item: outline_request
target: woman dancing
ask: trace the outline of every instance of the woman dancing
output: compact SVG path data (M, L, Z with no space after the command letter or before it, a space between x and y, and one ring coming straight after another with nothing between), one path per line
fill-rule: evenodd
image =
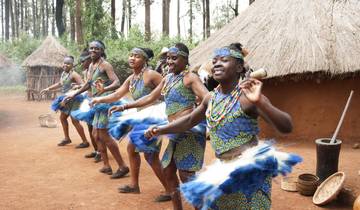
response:
M83 83L81 78L79 74L73 71L74 63L74 56L65 56L63 63L63 71L60 78L60 81L44 89L40 93L41 95L52 90L57 89L61 87L61 93L64 94L68 93L71 89L73 83L80 85ZM76 101L64 104L60 110L60 121L62 125L63 131L65 137L57 146L64 146L72 142L69 136L69 126L67 120L69 116L72 109L76 109L79 104L80 103ZM73 125L74 125L83 142L76 146L75 148L86 148L90 146L87 140L82 126L79 121L70 116Z
M191 72L186 68L189 64L188 60L189 52L187 46L178 42L175 46L170 48L167 54L167 61L169 73L151 93L131 103L115 107L111 109L112 112L117 111L122 111L126 109L141 107L148 105L159 99L163 96L166 104L166 113L170 122L192 112L195 107L196 95L202 100L208 92L197 75ZM198 135L188 132L171 139L162 158L162 163L164 170L165 178L171 194L173 206L174 210L182 209L181 197L178 189L179 181L176 173L178 169L181 182L186 182L195 172L201 169L203 162L205 146L205 134Z
M207 95L200 105L190 114L176 121L164 126L155 127L148 129L145 135L149 138L155 136L164 134L182 132L192 127L206 118L210 133L210 142L217 158L221 160L232 160L241 155L243 151L258 144L257 134L259 133L258 122L258 116L262 117L265 121L272 125L279 131L285 133L291 132L292 128L292 124L291 117L286 113L273 106L267 98L261 93L262 87L262 82L256 79L247 79L242 82L239 82L240 77L244 77L245 73L243 56L238 43L216 50L212 61L214 66L212 70L214 79L219 82L219 86L212 92ZM233 193L223 195L217 199L211 207L211 209L270 209L271 203L271 175L265 179L261 187L254 192L250 197L245 195L245 193L240 191Z
M154 55L152 50L148 48L136 48L132 49L128 59L129 65L133 72L116 92L107 96L99 97L94 98L91 103L93 104L102 103L110 103L118 100L125 96L129 92L134 100L136 100L151 93L151 91L159 85L162 80L162 76L158 73L148 68L148 62ZM141 159L139 153L134 145L129 141L127 148L130 162L131 184L123 186L119 188L119 193L140 193L139 182L139 176ZM149 153L144 153L144 157L166 190L167 191L165 179L163 174L159 157L161 142L150 145L157 152ZM160 195L155 201L167 201L171 199L168 193L165 195Z

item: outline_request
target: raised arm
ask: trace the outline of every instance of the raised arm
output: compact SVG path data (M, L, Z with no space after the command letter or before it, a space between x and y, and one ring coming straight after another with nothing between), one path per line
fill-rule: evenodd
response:
M290 115L282 111L271 104L270 100L261 93L262 86L262 82L258 80L254 79L250 79L240 84L242 90L246 97L246 100L256 106L257 111L259 114L265 121L274 126L274 128L283 133L290 133L293 127L292 122Z
M115 90L118 88L120 83L118 77L117 77L111 64L107 62L104 62L103 65L104 65L104 69L107 75L112 83L109 85L105 87L104 86L103 92L105 92Z
M72 80L77 84L79 85L83 84L83 81L81 77L78 73L74 71L71 76L72 76Z

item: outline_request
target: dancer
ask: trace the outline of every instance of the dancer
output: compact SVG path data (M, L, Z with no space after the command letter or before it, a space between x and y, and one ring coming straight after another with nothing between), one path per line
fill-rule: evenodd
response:
M116 107L114 107L109 111L121 111L132 108L142 107L152 103L163 95L166 103L166 113L170 122L185 115L190 113L195 107L195 99L197 95L201 100L208 92L197 75L191 72L186 68L189 64L188 60L189 52L187 46L178 42L175 46L170 48L167 54L167 61L169 72L170 72L150 94L141 98L134 102ZM174 209L182 209L181 197L178 190L179 182L176 172L179 170L179 175L182 182L186 182L195 172L201 169L203 161L205 146L205 133L198 135L188 132L172 138L167 147L162 159L162 163L167 184L171 194L173 206Z
M89 67L92 61L91 59L89 50L86 48L80 55L79 61L83 70L83 75L84 81L88 81L90 77ZM93 135L92 136L93 125L92 127L92 122L87 122L87 125L91 141L92 145L93 145L94 151L90 153L85 155L85 158L94 158L94 162L98 163L99 162L101 161L101 156L100 152L98 152L96 141ZM87 92L88 97L91 97L91 91L89 88Z
M76 96L85 91L91 88L91 93L93 97L111 94L119 85L119 81L115 73L111 64L106 61L105 46L102 41L94 40L89 45L89 51L92 62L89 67L90 75L85 85L74 93L68 96L65 100L72 100ZM106 106L104 110L102 107L96 110L92 124L93 128L93 136L95 137L99 151L103 160L104 166L99 171L103 173L111 175L111 179L122 178L129 172L129 169L124 162L119 150L118 146L109 135L107 127L108 121L108 111ZM119 167L115 173L112 173L112 169L109 163L106 147L108 148L115 159Z
M74 83L80 85L83 83L80 75L73 71L74 63L74 56L65 56L63 63L63 71L60 78L60 81L44 89L40 93L41 95L52 90L55 90L61 87L61 93L64 94L68 93L71 89L71 84ZM65 137L57 146L64 146L72 142L69 135L69 127L67 119L68 119L71 110L76 108L80 104L75 101L71 103L61 104L63 105L60 111L60 121L62 125L63 131ZM87 140L82 126L79 121L70 116L73 125L74 125L83 142L76 146L75 148L86 148L90 146Z
M258 142L257 136L259 132L258 123L258 116L262 117L265 121L272 125L279 131L283 133L289 133L292 129L292 121L290 116L286 113L273 106L267 98L261 93L262 87L262 82L256 79L249 78L239 83L239 78L245 76L244 62L238 42L216 50L213 59L213 67L212 71L214 79L219 82L219 86L212 92L207 95L200 105L190 114L165 126L154 127L147 130L145 134L148 138L162 134L182 132L190 128L206 118L210 132L210 142L217 158L221 160L231 161L241 155L247 149L256 146ZM271 176L268 176L258 188L249 196L240 190L236 192L220 196L211 206L211 209L270 209L271 203Z
M97 97L92 100L92 104L103 103L110 103L118 100L130 92L131 97L135 100L147 95L160 84L162 77L159 73L148 68L148 62L154 55L152 50L148 48L139 48L139 47L131 50L128 60L129 65L133 72L116 92L110 95L102 97ZM129 155L131 178L131 184L123 186L119 188L119 193L140 193L139 180L139 176L141 159L139 153L133 144L129 141L127 148L128 155ZM161 145L161 141L150 146L157 152L149 153L144 153L144 157L164 187L166 189L167 189L159 158L159 154ZM170 196L167 194L165 195L161 195L155 200L160 202L171 200Z

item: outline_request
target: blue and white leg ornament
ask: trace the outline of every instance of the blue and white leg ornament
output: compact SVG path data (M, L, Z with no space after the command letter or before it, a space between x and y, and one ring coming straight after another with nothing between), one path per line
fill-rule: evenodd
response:
M242 155L230 161L225 162L223 161L217 160L203 171L196 175L192 181L181 184L180 189L183 195L188 202L197 207L200 207L204 210L209 208L221 195L234 193L239 191L243 192L246 196L250 196L261 187L268 176L274 177L280 174L285 175L291 172L293 166L302 161L301 157L297 155L278 151L268 142L262 142L256 146L244 151Z

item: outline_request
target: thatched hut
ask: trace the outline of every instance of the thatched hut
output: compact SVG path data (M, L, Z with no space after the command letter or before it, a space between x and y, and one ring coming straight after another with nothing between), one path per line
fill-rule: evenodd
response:
M360 137L360 106L360 2L356 0L337 1L329 0L258 0L231 22L218 31L191 51L190 56L190 63L196 67L208 61L214 49L235 42L241 42L250 53L245 59L253 69L264 67L268 69L269 77L264 83L264 92L274 104L292 115L294 123L294 132L286 137L293 140L304 140L311 141L320 137L331 137L335 129L348 96L351 89L355 91L352 102L338 137L346 142L358 141ZM268 137L285 138L274 132L266 125L261 123L263 134Z
M59 81L62 70L62 67L64 56L68 54L68 52L53 36L48 36L43 42L31 55L26 58L22 64L22 66L26 67L26 86L27 96L28 100L41 99L39 92L43 89ZM50 94L45 97L49 98Z

